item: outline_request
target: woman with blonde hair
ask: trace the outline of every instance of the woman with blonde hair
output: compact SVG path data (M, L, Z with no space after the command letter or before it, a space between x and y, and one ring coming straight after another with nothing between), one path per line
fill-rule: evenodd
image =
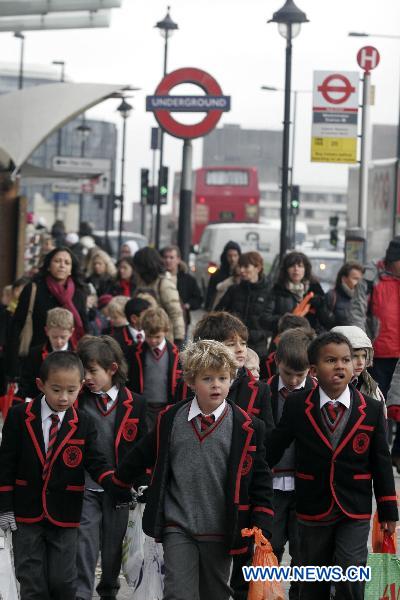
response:
M114 280L117 270L111 257L103 250L97 248L92 251L88 264L87 271L87 277L86 282L94 285L98 296L112 293L114 284Z

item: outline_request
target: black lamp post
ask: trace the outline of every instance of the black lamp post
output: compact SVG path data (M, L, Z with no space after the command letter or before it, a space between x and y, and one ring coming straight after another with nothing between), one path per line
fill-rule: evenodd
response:
M124 209L124 200L125 178L125 161L126 139L126 122L133 108L127 101L123 98L120 105L118 106L117 110L120 114L123 121L122 145L121 162L121 172L120 203L119 235L118 240L118 253L120 249L122 244L123 221Z
M283 130L282 162L281 177L281 224L280 247L280 255L281 261L284 256L288 247L288 212L289 166L290 130L291 76L292 48L292 39L300 33L301 23L308 22L306 14L297 7L292 0L286 0L284 6L273 14L273 17L267 22L276 22L278 25L278 31L286 40L285 90Z
M159 250L160 244L161 216L161 176L163 164L163 147L164 138L163 131L161 128L160 135L160 155L159 166L158 181L156 197L156 215L155 238L155 247ZM165 41L164 48L163 76L165 77L167 70L168 46L168 41L174 31L178 29L178 25L170 18L170 5L167 8L167 13L163 20L156 23L155 27L158 28Z
M65 82L65 61L55 60L51 63L61 67L60 74L60 82ZM61 156L62 148L62 127L59 127L57 133L57 156ZM57 221L59 214L59 204L58 193L56 193L54 203L54 217Z
M25 37L23 33L21 32L15 32L13 36L21 40L20 53L19 75L18 82L18 89L22 89L23 87L24 57L24 45Z
M85 145L86 141L90 134L92 130L90 126L86 124L86 120L85 115L82 115L82 120L80 125L75 129L81 137L80 156L81 158L85 157ZM82 222L83 214L83 193L81 192L79 196L79 214L78 231Z

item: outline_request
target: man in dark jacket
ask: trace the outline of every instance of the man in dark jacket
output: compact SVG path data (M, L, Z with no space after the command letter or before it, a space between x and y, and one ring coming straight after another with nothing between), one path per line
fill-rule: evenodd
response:
M166 269L170 274L175 283L183 306L186 330L190 322L190 311L200 309L203 299L202 294L194 277L188 271L186 264L182 261L179 246L171 245L161 250L161 255L163 259Z
M212 309L216 292L217 285L232 275L236 266L237 266L241 252L240 245L233 241L229 241L225 246L220 257L220 268L210 277L205 300L205 309L210 310Z

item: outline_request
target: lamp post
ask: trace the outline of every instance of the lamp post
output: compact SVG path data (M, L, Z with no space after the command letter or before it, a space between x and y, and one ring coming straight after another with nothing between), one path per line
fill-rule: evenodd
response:
M125 161L126 139L126 122L133 108L127 101L123 98L120 105L118 106L117 110L120 114L123 122L122 145L121 162L121 170L120 201L120 213L119 226L118 249L120 250L122 243L123 222L124 208L125 175Z
M59 127L57 133L57 156L61 156L62 150L62 127ZM51 63L61 67L60 76L60 81L61 83L65 81L65 61L59 61L55 60ZM57 221L59 214L59 203L58 192L55 193L54 208L54 217Z
M86 119L83 113L81 124L75 129L81 137L80 156L81 158L85 157L85 147L86 141L92 131L91 127L86 124ZM79 196L79 214L78 231L82 221L83 213L83 193L81 192Z
M21 32L15 32L13 37L20 39L21 43L20 46L20 59L19 70L18 85L18 89L23 89L23 80L24 68L23 70L24 62L24 45L25 37L23 33Z
M399 93L399 111L397 129L396 152L396 180L395 187L394 210L397 211L397 194L400 187L400 90ZM370 37L382 38L400 40L400 35L384 34L375 34L363 32L349 32L349 37L357 37L361 38ZM394 218L393 234L396 234L395 227L396 218Z
M288 200L289 178L289 158L290 136L290 113L291 89L292 39L300 33L301 23L308 22L306 14L299 9L292 0L286 0L284 6L273 14L273 17L267 22L274 22L278 24L278 31L286 40L285 86L283 132L281 186L281 223L280 246L280 259L282 260L288 247Z
M160 147L159 164L158 183L156 191L156 213L155 236L155 247L159 250L160 244L161 216L161 176L163 164L164 133L161 128L160 135ZM170 18L170 5L167 8L167 13L163 20L156 23L155 27L158 28L161 34L164 38L164 52L163 75L165 77L167 70L168 48L168 41L174 31L178 29L178 25Z

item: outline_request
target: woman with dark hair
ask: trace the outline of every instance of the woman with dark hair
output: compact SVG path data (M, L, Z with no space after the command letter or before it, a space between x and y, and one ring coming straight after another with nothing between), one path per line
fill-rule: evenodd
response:
M352 325L351 314L351 302L355 292L356 287L363 277L364 269L362 265L356 262L348 262L343 265L338 272L336 280L335 287L327 292L326 297L326 303L329 314L328 316L330 328L336 326Z
M57 307L67 308L74 316L74 328L73 341L79 340L87 330L86 295L77 259L68 248L62 247L53 250L46 255L39 271L31 283L25 286L21 294L13 320L13 337L15 356L18 356L19 339L28 315L29 307L33 291L36 287L32 314L33 332L30 346L34 346L45 342L46 338L45 327L48 310Z
M243 323L247 326L249 332L248 345L260 356L266 354L267 350L267 343L268 331L263 325L261 321L265 316L265 310L269 296L269 286L263 272L263 258L257 251L251 251L246 253L241 254L238 262L241 280L239 284L232 285L220 300L215 309L217 311L226 311L240 318Z
M138 288L148 288L154 291L158 304L165 310L169 317L173 333L174 342L179 346L182 344L185 337L185 328L183 311L178 291L173 281L168 272L166 272L163 260L158 251L150 247L144 247L136 252L133 258L133 262Z
M115 296L124 296L132 298L136 288L136 281L132 257L126 256L117 261L117 274L111 294Z
M277 281L271 291L266 307L262 322L263 326L276 336L278 321L283 314L292 312L310 291L314 294L310 302L310 309L306 316L312 328L318 332L329 326L324 292L321 286L312 273L312 266L307 256L301 252L293 251L285 256L281 264Z

